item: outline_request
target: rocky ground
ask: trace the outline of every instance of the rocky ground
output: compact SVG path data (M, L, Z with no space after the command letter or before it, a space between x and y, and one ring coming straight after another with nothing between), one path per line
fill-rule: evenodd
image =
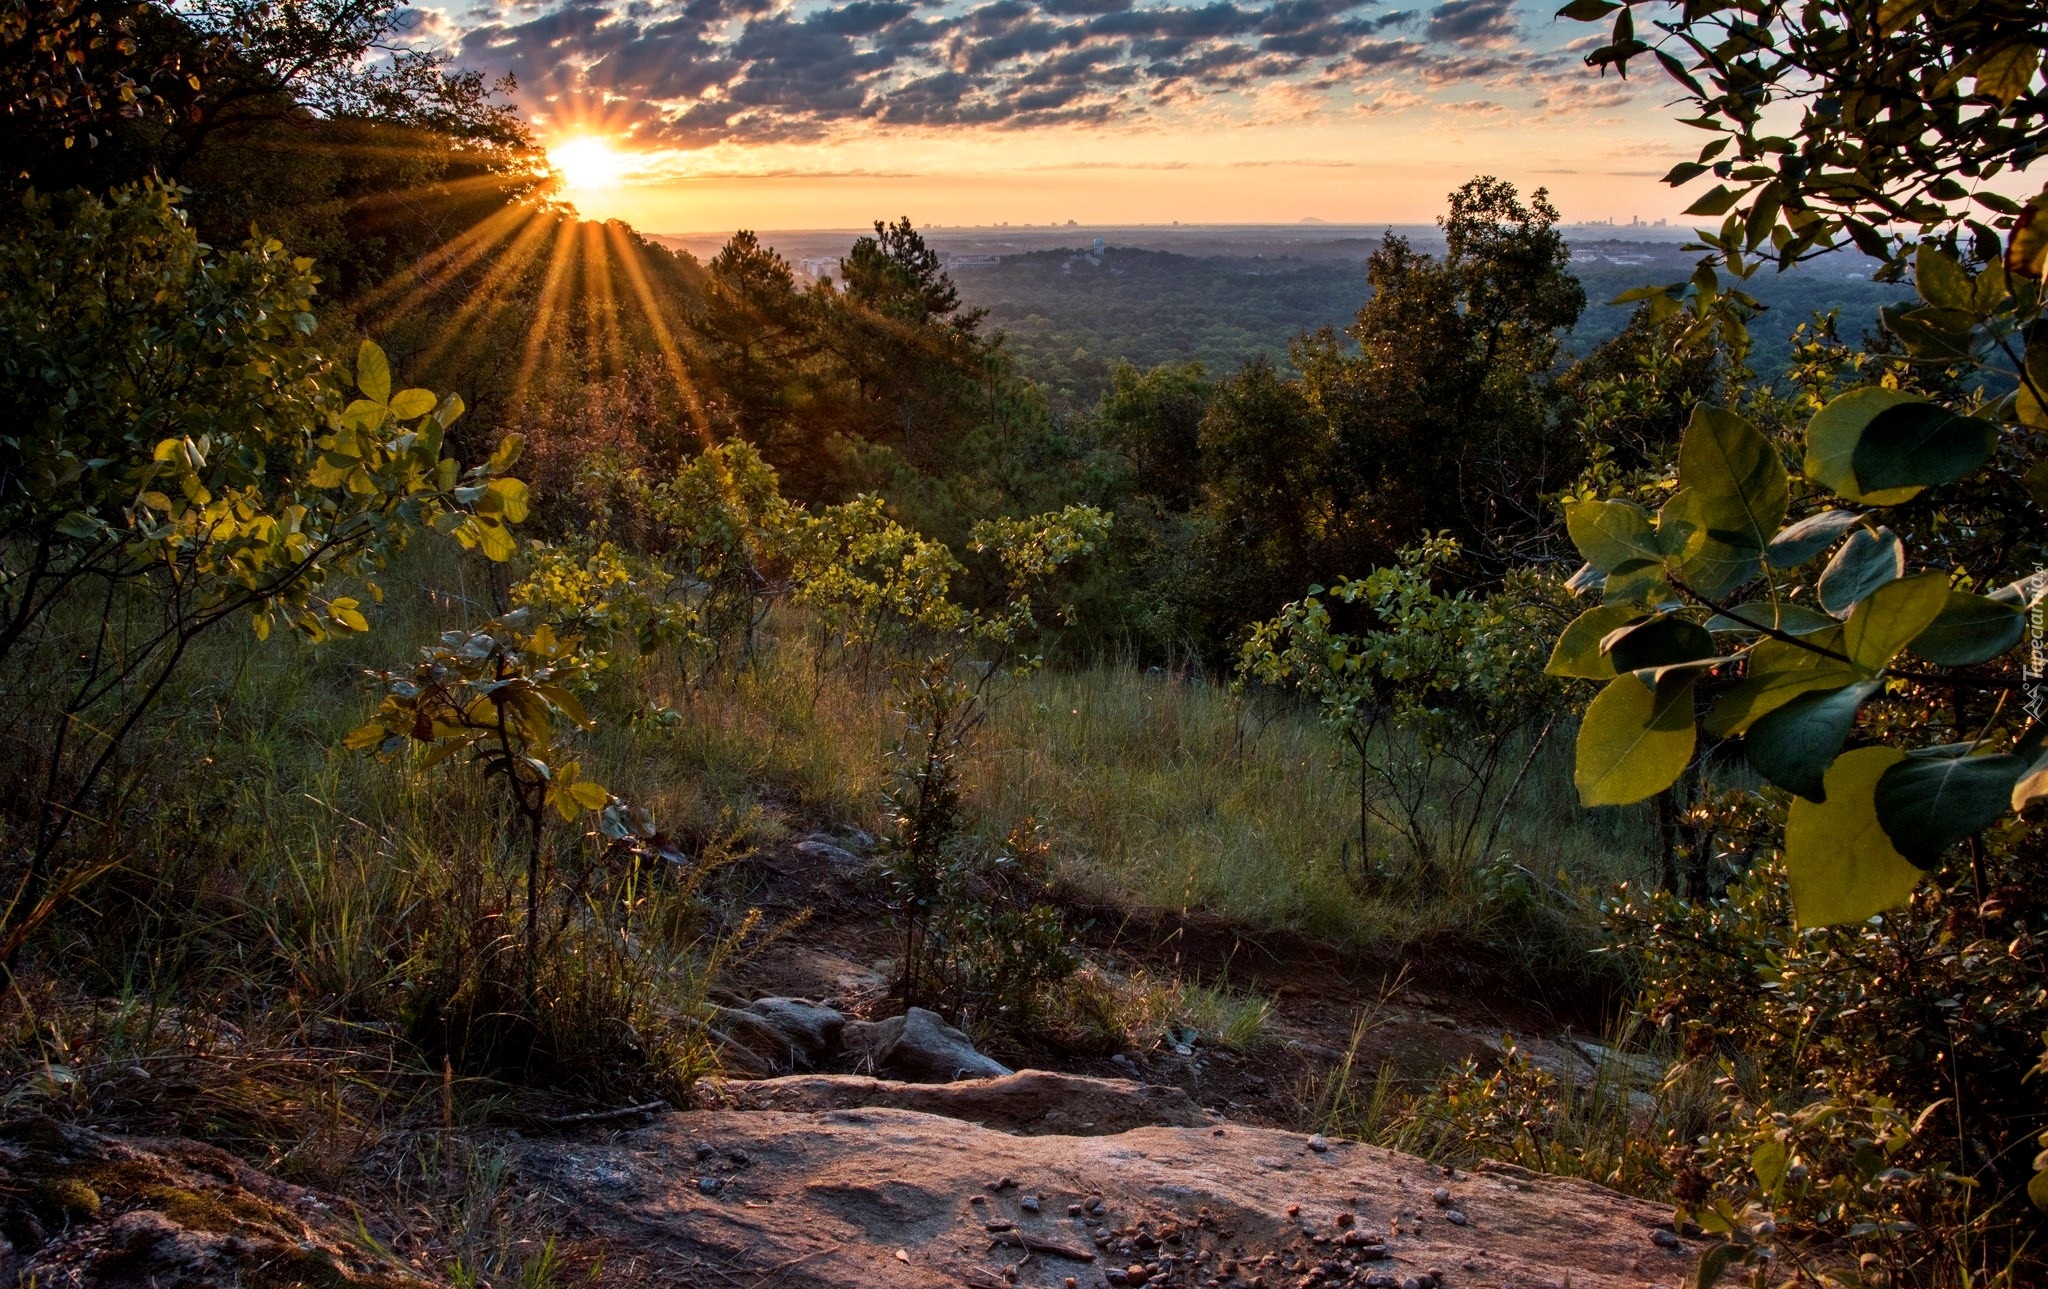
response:
M1501 994L1453 959L1416 974L1288 937L1247 935L1212 917L1094 917L1086 947L1100 971L1220 979L1273 1002L1262 1044L1243 1053L1166 1032L984 1051L932 1013L887 1014L890 939L861 859L830 838L810 838L749 867L746 902L812 921L728 980L712 1020L735 1078L704 1083L695 1109L643 1106L553 1117L549 1128L473 1130L460 1148L506 1159L537 1223L558 1234L579 1281L626 1286L811 1287L1201 1286L1205 1289L1675 1288L1697 1252L1670 1230L1668 1211L1593 1186L1497 1166L1466 1175L1395 1153L1285 1130L1301 1122L1303 1080L1329 1066L1362 1015L1359 1067L1426 1077L1467 1058L1488 1064L1508 1034L1557 1071L1585 1075L1604 1054L1569 1037L1569 1021L1592 1017ZM183 1141L112 1135L33 1116L0 1123L0 1285L174 1289L221 1284L319 1289L438 1284L431 1261L389 1253L407 1244L402 1221L277 1181L220 1151Z

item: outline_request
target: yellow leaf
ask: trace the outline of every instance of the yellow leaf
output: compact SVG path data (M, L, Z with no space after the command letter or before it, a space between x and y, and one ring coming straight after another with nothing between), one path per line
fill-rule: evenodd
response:
M421 388L412 388L401 391L391 398L390 407L392 414L400 419L408 420L423 416L432 411L436 405L435 395L431 391Z
M1824 775L1825 803L1793 798L1786 827L1784 854L1796 919L1803 927L1859 922L1907 900L1921 876L1921 871L1896 851L1877 818L1874 795L1878 779L1905 756L1899 749L1879 746L1858 749L1840 755Z
M371 723L360 727L350 733L344 740L344 746L351 750L360 751L367 750L379 746L387 736L387 732L381 724Z
M1976 93L1996 99L2001 108L2009 108L2016 99L2026 91L2040 62L2040 52L2032 44L2018 41L2005 48L1993 51L1976 70Z
M569 785L568 792L579 803L589 810L599 810L609 803L609 794L605 788L593 782L585 780Z
M348 630L359 633L369 632L370 625L364 615L354 608L337 608L332 609L331 615L336 624Z
M391 376L386 354L373 342L365 338L360 347L357 364L357 384L366 397L380 404L388 402L391 391Z
M486 557L495 562L503 562L511 559L516 553L516 542L509 530L501 523L482 517L474 517L469 526L473 530L476 543Z
M529 507L528 490L525 484L519 480L511 478L497 478L487 485L489 493L498 501L498 510L504 520L509 523L522 522L527 516Z

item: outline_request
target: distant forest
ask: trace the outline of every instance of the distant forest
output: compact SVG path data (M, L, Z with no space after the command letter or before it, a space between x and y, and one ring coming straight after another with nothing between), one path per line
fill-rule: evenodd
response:
M1099 255L1086 248L1042 250L1004 257L996 264L958 263L951 273L965 302L987 310L989 325L1002 331L1023 375L1042 383L1056 404L1078 409L1094 406L1119 360L1143 367L1197 361L1216 376L1260 356L1285 365L1292 338L1328 325L1340 331L1350 325L1368 293L1364 262L1305 257L1197 256L1109 245ZM1756 347L1752 362L1760 378L1774 379L1785 371L1791 332L1815 314L1839 309L1839 332L1850 341L1875 328L1878 308L1911 295L1906 286L1870 281L1871 264L1854 255L1840 255L1784 273L1760 275L1748 288L1768 310L1751 325ZM1632 288L1685 279L1694 259L1675 244L1627 244L1608 249L1614 258L1646 262L1575 261L1570 269L1584 287L1589 307L1567 340L1566 352L1582 357L1623 330L1635 306L1607 303Z

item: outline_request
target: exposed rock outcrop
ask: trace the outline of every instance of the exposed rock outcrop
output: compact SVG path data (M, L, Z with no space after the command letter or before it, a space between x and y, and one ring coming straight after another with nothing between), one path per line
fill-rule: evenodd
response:
M1142 1128L1110 1136L1019 1136L912 1110L877 1106L809 1113L731 1110L681 1114L607 1140L525 1142L515 1155L528 1184L556 1198L571 1228L633 1258L655 1283L742 1282L798 1289L911 1289L1214 1284L1272 1289L1315 1283L1327 1289L1400 1289L1404 1286L1631 1289L1680 1284L1694 1256L1668 1229L1668 1210L1588 1184L1519 1172L1449 1174L1415 1158L1360 1145L1229 1125Z

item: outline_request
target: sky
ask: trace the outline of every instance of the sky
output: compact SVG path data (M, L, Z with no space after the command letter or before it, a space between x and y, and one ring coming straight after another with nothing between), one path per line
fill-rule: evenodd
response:
M545 144L565 158L571 199L588 218L620 218L649 233L857 227L907 213L919 226L1008 223L1421 223L1441 215L1448 191L1479 173L1550 191L1566 222L1677 218L1689 200L1660 183L1669 166L1692 157L1701 136L1674 121L1674 86L1649 64L1625 82L1582 65L1601 29L1552 17L1557 5L1516 0L1276 0L859 0L841 5L768 0L456 0L414 11L416 37L446 45L464 66L517 78L516 100Z

